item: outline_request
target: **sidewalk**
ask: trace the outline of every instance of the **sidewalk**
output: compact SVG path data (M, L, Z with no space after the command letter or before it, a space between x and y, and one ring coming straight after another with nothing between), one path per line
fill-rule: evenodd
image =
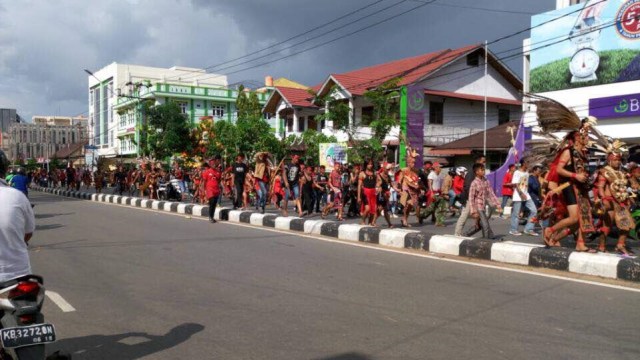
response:
M284 230L332 237L348 241L356 241L398 248L420 249L434 253L481 259L513 264L546 268L596 276L640 282L640 260L636 257L624 257L614 254L589 254L574 251L575 242L568 240L563 242L564 248L544 248L539 237L522 236L516 237L508 235L509 221L497 218L490 220L495 233L500 236L507 234L502 241L457 237L451 235L457 218L450 218L446 220L447 227L435 227L427 219L423 225L414 224L411 228L386 228L384 219L377 220L380 227L375 227L359 225L359 219L351 219L341 222L333 221L334 216L330 216L327 220L322 220L318 213L302 218L290 216L285 218L274 209L270 209L264 214L253 211L232 210L227 200L216 210L215 219L220 220L274 228ZM32 187L32 190L99 202L110 203L203 217L208 217L208 206L175 202L152 200L108 194L99 194L38 187ZM629 245L637 247L637 242L629 240ZM391 219L393 224L400 223L400 219Z

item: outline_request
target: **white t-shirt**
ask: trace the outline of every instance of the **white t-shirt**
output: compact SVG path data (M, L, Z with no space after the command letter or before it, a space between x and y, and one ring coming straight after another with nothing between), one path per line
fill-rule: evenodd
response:
M512 200L515 201L526 201L530 199L530 195L528 193L528 183L529 173L518 170L513 173L512 184L517 184L517 188L525 195L524 199L521 198L519 193L515 187L514 190Z
M428 176L428 180L432 180L432 185L431 190L436 191L440 191L442 187L443 180L442 171L440 174L436 174L436 172L435 171L431 171Z
M24 240L25 233L33 233L35 229L35 219L33 211L27 197L21 192L6 185L4 181L0 180L0 281L7 281L25 275L31 274L30 264L27 245Z

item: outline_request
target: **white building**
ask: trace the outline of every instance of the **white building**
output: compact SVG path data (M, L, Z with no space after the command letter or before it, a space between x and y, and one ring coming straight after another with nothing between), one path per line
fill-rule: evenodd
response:
M60 150L73 147L81 147L86 143L87 137L87 118L81 117L39 116L34 116L31 123L15 123L9 126L9 150L7 155L12 161L19 160L25 161L28 159L33 159L41 162L47 159L51 159Z
M637 29L640 23L632 13L632 6L638 2L634 0L587 1L567 0L557 0L556 10L532 17L532 26L568 14L559 20L533 29L530 39L524 40L524 91L551 98L574 110L581 118L591 115L598 117L598 129L606 135L620 139L629 144L640 144L640 45L634 32L627 32L627 25ZM534 105L525 105L527 127L537 124Z
M199 95L194 92L196 87L224 91L226 99L227 76L208 73L203 69L180 67L162 68L114 63L88 75L89 117L89 143L97 148L93 156L115 157L119 155L136 155L135 141L137 121L133 112L124 112L121 117L114 109L119 105L125 109L128 103L136 102L152 92L166 93L164 97L153 96L161 103L164 99L176 96L185 98L185 112L189 107L195 114L194 103L188 100L193 96ZM220 112L224 109L213 109Z

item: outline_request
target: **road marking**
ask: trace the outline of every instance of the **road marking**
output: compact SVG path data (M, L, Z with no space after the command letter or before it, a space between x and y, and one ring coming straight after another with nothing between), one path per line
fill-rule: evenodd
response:
M46 290L44 294L64 312L72 312L77 310L70 304L60 295L56 292Z
M318 240L333 243L364 248L376 251L380 251L412 256L478 267L504 271L535 276L567 281L589 285L604 287L613 289L640 293L640 288L636 288L610 284L594 281L541 273L530 270L524 270L505 267L501 266L455 259L434 255L417 253L409 251L405 249L400 250L375 246L353 242L347 242L342 240L300 233L260 226L253 226L248 224L227 222L220 221L218 224L250 228L255 230L259 229L289 235ZM159 214L163 214L177 216L184 218L184 214L170 213L145 208L141 208L109 203L100 203L103 204L152 212ZM209 221L205 218L193 217L194 220Z

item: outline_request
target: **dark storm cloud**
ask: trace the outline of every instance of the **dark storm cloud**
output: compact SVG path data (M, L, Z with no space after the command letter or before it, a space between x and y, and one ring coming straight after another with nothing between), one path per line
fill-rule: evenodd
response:
M24 115L61 113L71 115L87 110L86 76L81 69L98 69L114 61L125 63L167 67L175 65L203 67L235 58L293 36L371 3L376 0L224 0L216 1L194 0L111 0L96 2L80 0L41 1L31 0L20 1L0 0L0 107L17 107ZM419 5L422 1L385 0L366 10L292 42L300 41L397 3L397 6L321 38L250 63L222 70L213 67L212 72L226 73L242 70L229 76L230 83L251 78L262 82L265 75L282 76L311 85L323 81L327 74L346 71L387 61L447 48L454 48L497 38L528 27L530 22L529 14L492 12L463 8L467 6L533 13L546 11L554 8L555 0L438 0L440 6L428 5L360 33L290 58L244 71L249 67L278 58L348 33ZM526 33L491 46L494 53L521 47ZM521 74L521 58L507 62L517 74ZM276 52L272 49L257 56Z

